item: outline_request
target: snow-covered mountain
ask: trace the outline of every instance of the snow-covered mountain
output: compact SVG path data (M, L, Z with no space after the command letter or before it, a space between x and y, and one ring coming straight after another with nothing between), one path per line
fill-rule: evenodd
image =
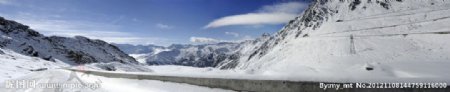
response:
M256 45L249 44L233 55L222 62L218 67L235 69L248 71L250 73L255 73L275 75L286 75L321 76L346 76L343 78L371 78L376 75L378 78L385 77L427 77L442 78L450 76L448 73L450 62L450 39L450 25L450 0L315 0L303 14L291 21L282 29L273 36L253 43L260 43Z
M273 75L304 76L300 78L317 78L334 76L346 79L358 77L359 79L364 78L372 78L376 76L378 78L428 78L432 77L436 79L450 77L449 73L450 59L450 40L445 40L450 38L450 26L446 25L450 22L450 0L316 0L298 17L288 22L289 23L274 35L265 34L259 38L238 43L223 45L214 44L194 46L188 45L178 45L179 49L170 49L154 54L139 55L139 57L149 64L168 64L183 65L201 67L216 67L222 69L231 69L253 74ZM223 52L219 49L227 49Z
M3 19L5 18L0 17L0 47L3 50L7 50L27 56L32 57L39 58L45 61L41 62L49 62L62 64L72 66L77 65L88 64L92 67L107 70L121 70L122 68L125 70L137 70L135 71L146 70L144 69L137 68L133 65L138 65L137 61L120 50L116 47L103 41L99 40L93 40L82 36L78 36L71 38L62 37L54 36L48 37L41 34L31 29L27 26L14 21ZM129 64L130 68L123 68Z
M111 44L116 46L124 52L128 54L139 54L158 53L162 51L166 50L166 47L162 46L150 45L152 44L146 45L139 45L123 44L117 44L113 43Z
M148 65L149 64L167 64L182 65L200 67L214 67L218 65L219 63L225 59L239 47L239 44L233 43L227 43L223 42L225 43L212 44L200 45L172 45L167 48L171 49L168 51L164 51L157 54L148 56L146 60Z
M117 46L117 47L136 59L137 61L151 65L178 65L198 67L219 67L223 69L232 68L236 66L231 63L237 63L239 59L244 58L250 58L254 56L260 52L255 52L267 48L268 44L266 41L274 39L270 34L264 33L259 38L252 40L248 40L240 42L224 42L212 44L193 45L187 44L174 44L167 47L152 45L141 45L119 44L112 44Z
M221 43L213 44L194 45L184 44L174 44L167 47L164 47L152 45L144 46L140 45L118 44L114 44L119 48L126 51L129 54L135 58L140 62L145 63L151 65L179 65L199 67L214 67L218 65L222 61L236 51L240 46L238 43L222 42Z

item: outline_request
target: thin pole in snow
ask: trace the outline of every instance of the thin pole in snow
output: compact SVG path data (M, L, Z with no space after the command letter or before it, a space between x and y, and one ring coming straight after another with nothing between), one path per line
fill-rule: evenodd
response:
M350 54L356 54L355 46L354 43L354 39L353 35L350 35Z

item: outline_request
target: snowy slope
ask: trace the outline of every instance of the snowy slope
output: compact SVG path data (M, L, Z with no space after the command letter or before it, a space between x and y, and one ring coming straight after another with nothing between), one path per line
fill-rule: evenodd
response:
M35 57L31 57L20 54L10 50L0 49L0 82L4 82L6 80L15 78L20 77L33 72L39 69L44 69L42 68L51 69L52 69L70 66L62 62L52 62L48 61Z
M147 55L148 56L150 55L148 54L130 54L128 55L136 59L136 61L140 62L138 63L146 64Z
M254 48L242 49L247 51L240 51L240 58L234 59L230 59L222 63L219 67L247 71L247 73L268 75L287 76L306 76L325 79L332 77L345 78L349 80L387 78L432 78L445 80L449 80L450 64L450 39L449 33L450 29L450 0L317 0L300 16L289 22L286 26L270 39L262 42L263 44Z

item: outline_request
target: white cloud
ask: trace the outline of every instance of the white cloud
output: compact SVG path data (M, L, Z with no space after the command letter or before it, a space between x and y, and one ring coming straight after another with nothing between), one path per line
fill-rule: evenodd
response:
M162 38L148 37L134 37L130 36L128 37L99 37L101 38L91 37L94 39L101 39L111 43L128 44L138 45L149 44L164 46L168 46L174 43L173 42L173 41L169 39Z
M204 27L207 28L213 28L225 26L236 25L250 25L269 24L276 24L285 23L290 20L294 18L299 15L283 13L248 13L250 14L235 15L221 18L212 22L206 26Z
M11 0L0 0L0 4L11 4Z
M290 2L286 3L282 3L268 6L264 6L256 12L252 13L243 14L235 15L228 16L217 19L211 22L203 28L215 28L224 26L237 25L251 25L272 24L278 24L285 23L294 18L300 15L298 15L301 11L301 9L303 9L308 6L307 5L299 2Z
M242 42L247 40L251 40L255 39L251 36L247 35L244 35L236 39L232 40L225 40L212 38L204 37L191 37L190 40L191 42L196 43L203 43L203 44L205 43L209 44L207 43L212 43L227 42Z
M159 23L157 23L156 26L157 27L161 29L172 29L173 27L165 24Z
M216 43L221 41L213 38L201 37L191 37L190 40L191 42L198 43Z
M136 22L139 21L137 18L133 18L132 21Z
M231 35L235 37L239 37L239 33L231 32L225 32L226 35Z

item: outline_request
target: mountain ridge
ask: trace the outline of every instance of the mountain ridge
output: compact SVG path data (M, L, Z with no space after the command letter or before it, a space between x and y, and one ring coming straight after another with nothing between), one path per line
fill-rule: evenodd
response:
M94 40L81 36L76 36L71 38L54 36L47 37L34 30L29 28L30 27L14 21L7 20L0 16L0 48L4 49L8 49L13 51L27 56L40 58L51 62L67 64L72 66L83 65L85 64L105 70L117 70L113 67L118 66L124 66L128 65L133 66L138 65L138 62L133 58L129 56L122 51L117 47L106 42L101 40ZM143 69L132 68L131 66L130 70L141 70Z

